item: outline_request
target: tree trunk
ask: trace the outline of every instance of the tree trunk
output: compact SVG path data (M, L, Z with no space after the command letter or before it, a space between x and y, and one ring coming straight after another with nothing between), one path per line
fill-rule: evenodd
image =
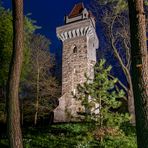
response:
M146 148L148 145L148 85L148 65L147 57L148 53L147 52L146 35L145 16L143 5L143 0L128 0L129 13L130 23L131 43L131 56L132 64L131 62L132 67L132 71L131 76L132 74L132 79L134 95L135 106L136 120L137 139L138 145L139 148Z
M135 118L135 112L134 101L134 97L132 88L130 89L129 89L127 93L128 93L128 110L131 116L130 124L131 123L133 125L135 125L135 121L136 123Z
M35 108L35 112L34 125L38 124L37 123L38 115L39 101L39 85L40 71L38 66L37 74L37 78L36 87L37 85L36 90L36 101ZM39 66L38 60L38 56L37 59L37 65Z
M21 103L21 112L20 110L21 116L21 126L23 126L23 125L24 121L23 123L24 119L24 110L23 103L24 103L22 98Z
M13 35L14 33L13 40L13 50L11 62L10 66L9 73L7 88L7 121L8 131L9 147L12 148L23 148L22 137L21 129L20 124L20 117L19 98L18 96L19 92L19 86L21 70L23 54L23 0L14 0L12 1L13 9Z
M131 116L131 118L130 122L133 126L134 125L136 124L135 117L135 111L134 98L133 89L131 76L129 71L126 76L128 81L128 87L126 88L128 88L127 92L128 96L128 110Z

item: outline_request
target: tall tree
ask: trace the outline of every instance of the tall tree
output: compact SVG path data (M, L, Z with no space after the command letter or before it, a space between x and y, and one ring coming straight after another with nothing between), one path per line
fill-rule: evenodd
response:
M9 67L10 62L11 60L13 44L12 45L13 39L13 29L12 16L12 12L2 7L0 7L0 93L1 91L0 98L0 121L6 122L6 110L5 112L6 104L6 83L8 79ZM24 54L22 70L21 75L21 81L24 81L28 72L30 69L29 65L30 53L30 38L33 33L37 27L34 25L33 20L32 20L27 17L25 17L24 20Z
M131 62L130 55L131 57L130 50L130 43L129 26L128 21L129 23L127 9L125 9L126 5L124 0L107 0L102 2L99 0L96 1L98 2L93 2L92 8L95 10L96 14L100 13L97 15L97 19L103 31L104 40L102 41L101 45L103 50L102 51L100 50L99 54L100 56L100 52L102 52L104 57L108 60L106 61L113 66L112 72L112 76L110 77L118 77L118 84L123 88L126 93L127 94L125 98L127 102L128 106L128 110L131 116L132 116L131 121L132 124L135 124L135 116L134 101L132 84L130 72L131 68ZM105 43L104 45L104 41L105 39ZM120 8L118 7L121 6Z
M21 129L20 124L20 118L19 99L18 95L19 91L19 85L21 72L21 68L23 59L23 0L14 0L12 1L13 11L13 48L12 59L10 65L9 76L8 80L7 103L7 116L8 132L9 146L12 148L22 148L23 146Z
M132 73L131 71L133 87L135 104L136 119L137 139L139 148L146 148L148 145L148 56L146 39L146 35L145 16L143 3L143 0L128 0L129 13L130 23L131 43L131 56L132 64L131 62L132 68Z
M0 80L0 85L1 87L5 87L4 84L7 80L8 78L9 65L11 60L12 52L13 44L12 46L13 39L12 14L13 13L9 10L3 9L5 8L0 8L0 44ZM31 36L37 28L37 26L35 26L33 20L29 19L28 17L24 17L24 56L22 74L21 78L24 79L25 79L26 73L27 73L29 68L27 67L28 65L30 54L30 38Z
M127 95L128 107L129 112L132 116L131 123L135 123L135 118L134 99L132 81L130 73L131 71L131 52L130 37L130 33L129 28L130 30L128 12L127 1L125 0L94 0L92 4L92 8L95 13L96 13L97 19L99 22L99 24L102 28L103 32L103 36L105 36L105 40L104 38L102 45L101 43L102 50L103 48L102 53L104 53L105 58L107 58L108 63L112 65L113 67L112 75L118 77L118 81L120 86L124 89ZM145 6L146 10L148 5L148 0L145 0ZM115 57L114 62L113 61L113 57ZM120 71L121 75L118 75ZM105 41L105 46L104 43L104 39ZM118 74L115 73L118 72ZM100 51L99 54L100 56ZM124 81L123 79L124 76Z
M30 69L30 71L28 74L26 82L25 80L24 82L22 91L27 95L25 96L24 97L24 119L28 118L31 114L29 113L30 114L26 116L26 114L28 111L35 115L34 116L34 125L36 125L39 120L49 115L50 111L52 111L53 104L52 101L56 101L56 100L59 96L59 86L57 81L55 77L53 77L53 70L55 62L54 57L50 54L49 49L50 40L39 34L32 36L30 47L31 47L31 53L29 65ZM28 110L30 105L30 111Z
M103 59L102 59L96 64L95 69L95 75L94 80L90 79L91 78L86 77L86 82L78 85L76 96L75 94L76 99L80 100L82 106L79 111L80 116L82 120L86 117L85 119L90 122L91 121L93 121L93 125L97 127L95 130L96 135L97 135L99 141L100 139L100 143L105 141L105 137L109 137L109 135L107 131L105 134L105 130L112 129L117 129L119 130L115 130L116 134L120 131L121 134L121 132L120 128L123 123L129 121L129 115L126 113L121 113L119 110L122 104L122 99L124 95L124 91L119 89L117 86L117 78L111 78L109 77L112 66L106 66L105 60ZM109 144L108 147L112 147ZM101 147L103 146L98 145Z
M111 126L111 124L115 123L115 119L117 123L121 121L117 119L121 117L121 113L120 115L117 113L110 111L113 110L118 109L121 105L121 101L124 96L124 92L123 90L119 90L117 86L117 78L111 78L109 77L112 67L110 66L107 67L104 59L102 59L96 64L95 69L95 76L94 80L90 79L91 78L86 77L87 81L83 84L78 85L77 90L76 98L81 101L82 106L84 106L85 107L81 110L83 111L85 109L86 114L90 115L91 114L90 118L91 118L99 123L100 128L103 126Z

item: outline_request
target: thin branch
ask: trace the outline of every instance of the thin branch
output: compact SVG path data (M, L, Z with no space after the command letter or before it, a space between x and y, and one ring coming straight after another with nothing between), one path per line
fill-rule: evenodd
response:
M126 76L129 74L129 70L127 68L124 64L121 57L120 56L118 52L116 46L115 48L114 41L115 43L114 37L112 31L113 33L113 26L117 16L115 16L112 22L110 29L110 33L111 37L110 35L111 45L114 51L115 55L115 56L119 62L120 66L122 67L123 71Z
M123 86L122 87L126 92L128 92L128 89L118 78L117 82L121 85L119 86ZM113 79L115 79L115 77L113 75L109 74L108 75L109 77Z
M131 62L130 58L131 59L130 49L127 44L125 39L124 38L123 42L126 49L126 55L127 65L126 66L128 70L130 70Z

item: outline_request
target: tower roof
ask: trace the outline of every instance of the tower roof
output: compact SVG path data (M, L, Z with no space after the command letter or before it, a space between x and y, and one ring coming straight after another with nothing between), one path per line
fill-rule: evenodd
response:
M82 2L81 3L75 4L72 10L69 15L65 16L65 24L73 23L74 22L83 20L87 19L92 18L95 20L95 18L90 10L87 10L84 6Z
M77 16L81 14L84 9L84 7L83 3L78 3L77 5L76 3L74 7L68 16L70 18L76 17Z

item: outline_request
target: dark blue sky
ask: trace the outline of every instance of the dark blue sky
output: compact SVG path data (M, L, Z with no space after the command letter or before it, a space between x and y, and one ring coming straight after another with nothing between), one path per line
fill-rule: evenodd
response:
M30 19L31 18L37 21L36 25L43 27L40 29L36 31L44 35L50 39L52 44L51 45L50 47L52 51L57 50L60 46L60 41L57 39L56 34L56 27L62 25L64 22L64 16L70 13L71 10L75 4L79 2L83 2L87 8L91 0L24 0L24 13L26 14L31 13ZM2 0L3 4L3 6L7 8L11 8L11 0Z
M59 52L59 48L63 48L61 47L61 43L56 36L56 27L60 26L64 24L64 16L69 14L72 9L76 3L83 2L86 8L88 8L91 1L92 0L24 0L24 11L25 15L31 13L30 18L31 18L37 22L36 25L43 27L36 32L39 33L46 36L46 37L50 39L51 43L50 50L58 55L62 53ZM103 47L98 49L102 51L105 46L105 41L103 35L104 34L99 24L97 27L97 33L99 38L100 46ZM11 0L2 0L3 4L3 6L7 8L11 8Z

